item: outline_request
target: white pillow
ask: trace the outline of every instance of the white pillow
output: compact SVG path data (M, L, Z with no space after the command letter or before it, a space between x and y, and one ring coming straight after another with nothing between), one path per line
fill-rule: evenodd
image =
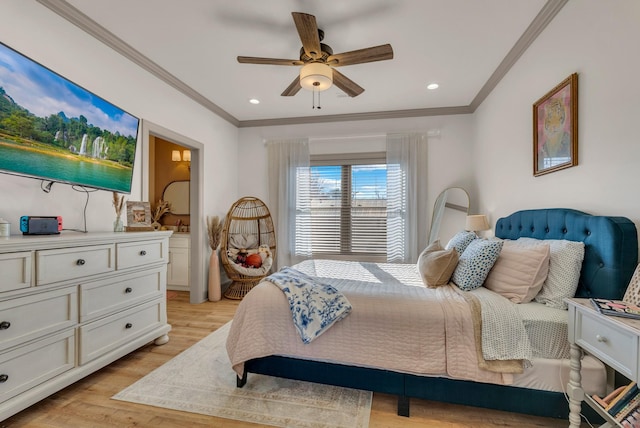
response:
M482 285L494 264L498 258L503 245L503 241L495 240L476 239L471 241L460 257L458 264L452 276L452 281L462 290L469 291L478 288Z
M564 299L574 297L578 286L582 264L584 257L584 243L582 242L563 240L539 240L531 238L520 238L516 241L516 244L528 246L546 244L550 245L550 255L549 272L546 280L540 292L534 299L537 302L542 303L550 307L561 309L568 309Z
M549 270L550 246L547 244L530 247L515 244L514 241L505 241L499 256L484 283L485 287L501 295L515 303L528 303L539 293L548 274Z

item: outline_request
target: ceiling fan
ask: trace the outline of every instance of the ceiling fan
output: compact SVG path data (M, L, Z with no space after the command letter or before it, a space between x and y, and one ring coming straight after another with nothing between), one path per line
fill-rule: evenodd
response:
M354 97L360 95L365 89L335 69L337 67L393 59L393 51L390 44L381 45L337 54L333 54L332 47L320 42L324 39L324 32L318 29L315 16L306 13L292 12L294 22L302 43L299 60L237 56L238 63L296 66L301 66L300 73L281 95L286 96L293 96L302 88L317 91L327 90L333 83L349 96Z

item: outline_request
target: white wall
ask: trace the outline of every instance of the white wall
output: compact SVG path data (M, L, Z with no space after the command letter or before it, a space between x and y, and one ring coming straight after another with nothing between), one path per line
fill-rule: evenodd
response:
M1 23L0 28L0 41L136 116L145 119L202 143L204 147L204 200L203 215L224 215L229 206L236 198L237 128L220 118L141 69L35 1L3 0L0 4ZM87 195L73 191L69 185L55 184L49 194L42 192L38 180L0 174L0 216L11 221L11 234L19 233L18 219L22 215L63 215L65 228L83 228L82 215ZM111 192L98 191L91 194L87 211L87 227L89 231L110 230L115 216L111 203ZM140 146L134 169L134 188L126 200L140 200L142 195L141 158Z
M428 203L429 218L425 219L427 233L433 204L439 193L447 187L458 186L467 189L471 195L472 210L477 197L473 175L471 150L472 146L472 117L468 115L454 115L398 119L374 120L248 128L241 128L239 134L239 161L238 194L242 196L255 196L270 204L268 197L268 167L265 142L270 139L299 138L310 138L310 152L315 153L344 153L385 151L384 137L387 133L440 131L440 137L428 138L428 183Z
M558 207L574 208L598 215L619 215L629 217L640 229L640 200L638 188L640 181L640 148L637 123L640 119L640 56L636 53L640 37L640 2L633 0L606 2L595 0L569 1L475 113L475 151L478 168L476 173L482 210L489 214L493 224L498 217L519 209ZM578 72L579 86L579 162L578 166L537 177L533 177L532 142L532 104L573 72Z

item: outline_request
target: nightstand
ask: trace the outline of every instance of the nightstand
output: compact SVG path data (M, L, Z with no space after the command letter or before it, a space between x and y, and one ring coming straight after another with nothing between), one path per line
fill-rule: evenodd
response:
M589 396L584 394L581 384L581 360L582 350L587 351L606 364L632 381L638 381L639 366L640 320L602 315L594 309L588 299L575 299L566 299L569 306L568 311L568 336L570 344L570 365L571 371L567 391L569 398L569 415L570 427L580 428L581 401L585 401L607 421L602 427L621 426Z

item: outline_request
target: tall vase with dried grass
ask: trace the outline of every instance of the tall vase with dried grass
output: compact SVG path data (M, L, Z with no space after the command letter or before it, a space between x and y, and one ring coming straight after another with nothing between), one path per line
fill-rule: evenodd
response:
M208 293L208 300L215 302L221 300L221 285L219 259L218 251L220 244L221 234L224 221L217 216L207 217L207 224L208 240L212 251L209 264Z
M124 195L120 195L116 192L113 192L113 199L112 203L115 209L116 218L113 224L113 232L124 232L124 227L123 222L121 217L122 211L124 204Z

